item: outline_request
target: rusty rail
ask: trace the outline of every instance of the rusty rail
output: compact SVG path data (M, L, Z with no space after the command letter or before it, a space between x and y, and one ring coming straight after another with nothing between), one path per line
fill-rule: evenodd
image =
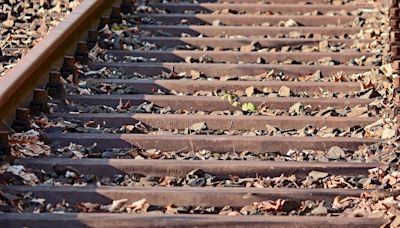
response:
M80 6L24 57L0 82L0 118L3 124L0 134L0 155L7 158L13 168L37 176L43 183L31 183L9 170L0 176L0 196L5 205L1 207L0 226L9 227L31 226L96 227L126 226L139 227L214 227L260 227L377 227L392 220L387 216L358 218L333 206L325 212L311 212L317 207L336 204L342 199L360 201L375 197L397 197L398 193L376 184L371 188L365 183L352 185L348 179L365 180L373 172L387 172L397 165L382 161L389 155L379 155L379 150L398 142L398 128L391 137L359 134L365 128L372 128L388 118L397 123L399 100L399 77L385 79L389 89L394 91L393 97L385 97L376 91L369 93L374 84L354 75L366 73L382 74L381 63L390 57L395 74L400 72L399 7L395 2L390 3L390 53L370 51L380 41L376 36L365 36L363 24L353 24L360 16L377 13L378 2L374 4L352 1L337 5L321 0L306 1L284 0L280 1L202 0L197 3L176 1L165 3L148 2L84 0ZM22 135L16 134L9 138L11 129L16 132L39 133L38 145L45 153L35 158L27 156L15 138ZM144 199L149 205L148 210L153 212L128 215L134 204ZM23 205L26 200L40 213L29 213ZM244 209L265 202L272 208L261 207L248 212ZM296 181L283 187L277 183L287 177ZM126 186L119 186L124 179L140 179ZM373 148L377 154L362 154L362 148ZM253 184L258 179L270 184L261 187ZM113 210L113 204L122 199L126 203ZM191 179L186 182L174 185L172 180ZM326 128L332 129L328 135L317 135ZM358 59L374 59L358 65ZM66 208L63 214L53 213L60 208ZM146 186L141 180L152 182ZM288 20L292 25L282 26ZM305 134L296 134L303 128ZM171 215L170 208L177 209Z

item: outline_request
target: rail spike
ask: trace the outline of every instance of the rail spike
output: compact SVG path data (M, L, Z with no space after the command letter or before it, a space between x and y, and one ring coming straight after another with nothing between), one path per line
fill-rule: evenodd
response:
M58 98L65 94L64 87L62 81L61 73L58 71L52 71L50 72L49 73L49 79L46 89L50 97L54 98Z
M35 89L33 93L33 99L31 103L30 108L31 112L30 112L32 116L37 116L41 114L43 111L43 113L47 113L49 112L48 103L48 95L45 89Z
M96 44L98 40L98 31L95 29L90 29L88 32L88 36L86 40L87 41L87 45L88 49L89 49L93 48Z
M78 82L78 70L76 64L76 60L74 56L65 56L64 59L63 65L60 71L61 72L61 76L65 79L68 79L68 77L72 76L72 82L75 84L79 83Z
M17 132L22 132L26 131L30 129L31 122L30 121L30 116L31 110L27 108L19 108L16 110L16 114L15 119L12 125L13 130Z
M77 44L77 45L74 57L75 57L76 61L82 64L87 64L89 62L89 58L88 55L89 49L88 45L86 41L79 41Z

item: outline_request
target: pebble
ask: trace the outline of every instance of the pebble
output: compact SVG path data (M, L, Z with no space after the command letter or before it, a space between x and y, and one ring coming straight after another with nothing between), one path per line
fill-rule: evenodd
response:
M334 146L335 147L331 147L328 152L327 155L328 158L333 160L338 159L345 157L345 153L340 147Z

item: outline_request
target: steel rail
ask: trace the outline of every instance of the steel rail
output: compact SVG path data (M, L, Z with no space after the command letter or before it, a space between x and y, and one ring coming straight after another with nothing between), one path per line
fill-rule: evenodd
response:
M32 97L32 90L36 87L45 85L47 82L47 73L63 56L74 44L88 28L91 25L98 19L98 15L115 3L114 1L85 0L57 26L40 42L18 61L18 64L8 72L5 76L1 78L0 89L0 119L9 123L12 119L14 115L14 110L20 105L24 106L29 102ZM5 126L3 121L1 128L9 131L9 126Z

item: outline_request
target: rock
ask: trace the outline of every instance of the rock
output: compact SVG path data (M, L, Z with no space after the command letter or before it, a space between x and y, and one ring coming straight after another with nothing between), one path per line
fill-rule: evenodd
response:
M193 187L200 187L205 186L206 182L206 179L202 177L203 178L190 179L187 184L188 186Z
M234 75L225 75L227 76L222 76L220 77L220 81L236 80L238 79L238 76Z
M336 65L340 64L340 62L331 58L332 57L324 57L319 59L318 58L317 62L322 65Z
M283 86L279 89L278 94L280 97L289 97L291 95L291 91L289 87L285 86Z
M258 213L258 207L256 205L252 204L253 205L248 205L242 208L241 207L240 213L244 215L254 215Z
M124 93L129 94L137 94L138 92L138 91L135 87L131 86L129 86L124 89Z
M254 46L250 44L249 45L241 46L240 49L241 52L249 52L255 50Z
M191 76L193 80L195 80L201 77L202 76L201 72L195 70L191 70L190 73Z
M284 22L284 26L287 27L296 27L300 25L300 24L292 19L287 20L289 21Z
M262 46L259 42L255 41L257 42L252 42L251 44L242 46L241 48L240 46L240 51L243 52L247 52L254 51L258 50L262 48Z
M385 128L383 131L381 138L384 139L390 139L396 136L396 131L395 129Z
M64 176L66 173L67 172L72 172L78 175L80 175L80 172L76 169L74 167L62 165L57 164L52 166L53 170L56 174L60 176Z
M322 74L320 70L318 70L313 74L312 75L314 80L318 80L322 78Z
M273 127L272 125L266 124L265 127L266 125L266 130L267 130L269 134L273 133L277 131L277 128Z
M215 20L212 22L212 26L218 26L222 25L220 20Z
M291 31L293 32L289 32L289 37L292 38L300 38L302 35L302 33L297 31Z
M282 211L283 211L287 213L292 212L290 211L296 210L300 207L300 203L297 202L292 200L285 200L282 206Z
M330 148L327 154L327 157L330 159L339 159L345 157L345 153L340 147L334 146Z
M328 176L329 174L325 172L315 171L311 171L308 176L312 177L315 180L322 179Z
M264 88L263 89L263 93L268 94L273 93L273 90L270 88L266 87Z
M193 63L193 61L194 61L192 57L188 56L186 57L185 58L185 62L188 63Z
M250 87L249 87L245 90L246 96L251 97L254 93L254 87L252 86Z
M368 107L367 106L361 107L363 106L355 106L357 107L353 107L349 113L347 113L347 117L356 117L361 115L368 111Z
M369 187L372 181L371 178L363 178L359 180L358 183L362 185L364 189L371 189L373 188Z
M315 15L313 16L319 15L323 15L323 13L319 12L321 11L315 10L311 12L311 15Z
M256 62L259 64L265 64L266 63L265 59L264 59L260 57L258 58L257 58Z
M77 176L78 175L74 172L72 172L67 170L65 174L66 179L67 178L70 178L75 179Z
M238 14L238 12L234 10L227 8L223 9L221 11L222 14Z
M148 103L150 104L146 103L144 103L140 105L140 109L142 109L147 112L150 113L154 105L152 104L154 103ZM139 109L139 106L138 107Z
M213 62L213 58L210 56L206 55L203 55L199 58L199 62L202 63L211 63Z
M322 40L324 41L320 41L319 44L319 50L321 51L329 48L329 44L328 40Z
M103 152L101 156L103 158L116 158L118 157L118 153L111 152L109 151L105 151L107 152Z
M2 25L7 28L9 28L13 26L14 25L14 21L11 19L7 20L6 20L2 22Z
M135 126L133 125L126 125L126 129L128 132L132 132L135 128Z
M327 208L323 206L323 201L320 205L319 203L319 206L315 208L311 211L311 215L326 215L328 212Z
M297 115L301 114L301 111L303 108L304 107L302 103L298 102L296 103L289 108L289 113L293 115L293 114Z
M207 126L205 122L199 122L201 123L196 123L191 126L190 128L192 131L196 131L197 132L203 130L207 130Z
M186 178L191 179L191 178L195 178L204 177L206 173L205 174L204 170L200 169L195 169L191 171L186 175Z

